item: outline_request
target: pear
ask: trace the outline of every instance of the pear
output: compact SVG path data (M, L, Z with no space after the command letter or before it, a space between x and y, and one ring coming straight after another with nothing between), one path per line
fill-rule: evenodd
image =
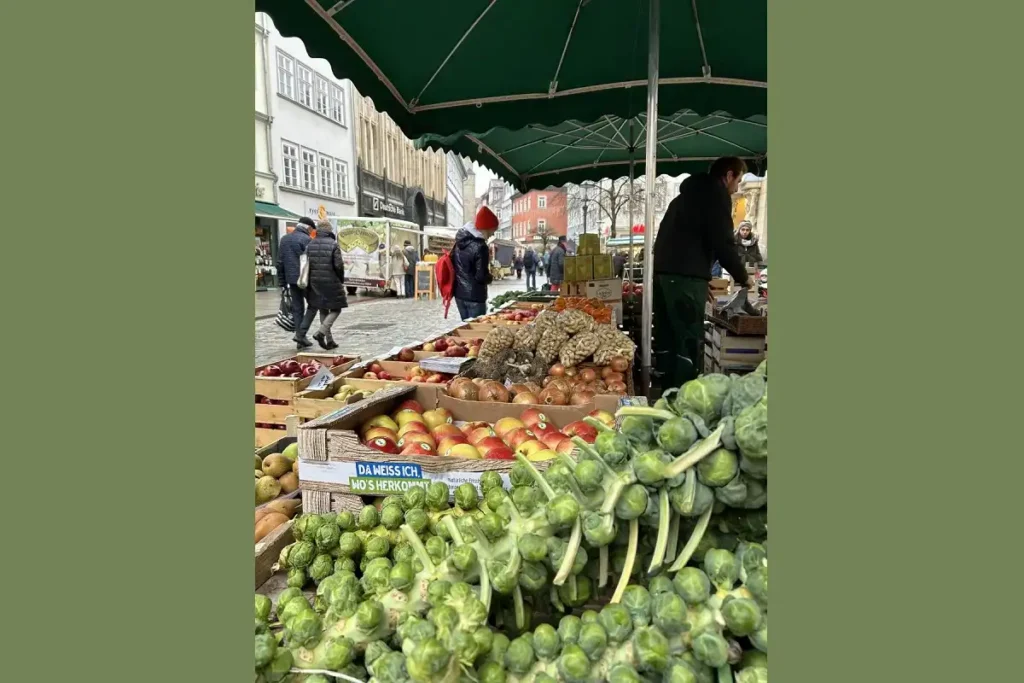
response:
M255 496L256 504L262 504L270 501L277 497L281 491L281 485L276 478L269 476L264 476L255 482Z
M297 443L292 443L283 450L281 454L282 455L292 461L295 461L298 456L298 448Z
M272 477L277 478L289 471L292 467L293 461L281 454L270 454L262 461L262 470L264 474Z

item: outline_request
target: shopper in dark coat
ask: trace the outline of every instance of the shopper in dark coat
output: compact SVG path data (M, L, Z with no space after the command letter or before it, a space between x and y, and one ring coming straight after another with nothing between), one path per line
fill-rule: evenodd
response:
M704 313L713 263L717 260L739 285L749 286L750 282L733 237L731 196L737 192L740 181L746 170L745 161L735 157L724 157L715 161L708 172L691 176L681 184L679 194L669 205L659 228L654 246L653 339L652 350L655 356L657 369L663 373L663 388L677 387L698 375L703 366Z
M625 253L621 251L617 251L613 256L613 270L615 278L622 278L624 273L625 266L627 259Z
M319 221L316 225L316 236L309 244L306 251L309 261L309 283L307 290L309 307L302 321L301 333L303 337L310 327L315 314L319 312L321 324L319 330L312 336L322 348L330 350L338 347L331 333L331 328L343 308L348 307L344 284L344 266L341 252L332 225L327 221Z
M415 284L414 280L416 267L419 257L417 250L407 239L404 243L403 255L405 262L405 294L406 298L412 298L414 295Z
M484 205L477 213L474 223L468 223L457 232L451 256L455 274L454 298L462 320L478 317L486 313L487 286L492 280L489 268L489 249L486 241L498 226L497 217Z
M314 228L315 224L311 218L301 217L292 232L282 237L279 244L275 266L282 283L282 287L289 290L292 306L292 317L296 332L294 340L300 350L310 347L313 344L298 331L305 312L305 292L298 285L300 266L300 256L306 249L311 240L310 232Z
M564 276L564 260L567 248L567 241L565 236L559 236L557 244L550 252L550 261L548 267L548 280L551 285L558 286L562 283Z
M752 227L749 221L742 221L739 226L735 236L735 238L740 257L745 266L750 265L757 266L763 262L763 258L759 248L758 237L752 233Z
M520 255L516 255L513 262L513 266L517 274L517 280L522 278L522 273L524 266L524 258Z
M536 277L539 259L531 246L529 247L523 259L523 265L526 272L526 285L528 291L536 290Z

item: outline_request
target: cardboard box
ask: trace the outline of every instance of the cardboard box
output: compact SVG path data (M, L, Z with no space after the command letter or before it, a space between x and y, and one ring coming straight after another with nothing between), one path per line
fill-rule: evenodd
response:
M579 256L592 256L600 254L600 235L587 233L578 236L576 254Z
M600 254L593 257L593 261L594 279L600 280L614 278L614 272L611 254Z
M584 296L601 300L607 303L616 301L621 302L622 298L622 279L612 278L610 279L593 279L585 283L585 292Z
M756 367L766 356L766 337L760 336L738 335L722 327L716 325L705 332L705 355L714 360L717 366L724 367L731 364L738 366L747 366Z
M585 256L576 255L575 260L575 281L588 281L594 279L593 270L593 265L594 257L589 255Z
M577 256L564 256L563 283L574 282L581 278L577 278L577 269L576 265L577 261Z

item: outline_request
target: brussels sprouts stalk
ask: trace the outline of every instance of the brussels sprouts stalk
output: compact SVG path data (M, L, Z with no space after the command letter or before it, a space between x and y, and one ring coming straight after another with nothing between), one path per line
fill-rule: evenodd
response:
M485 554L478 549L478 557L480 588L480 599L489 612L490 608L492 591L486 566L486 559ZM451 536L456 545L462 545L466 543L462 535L454 521L451 517L446 517L443 521Z
M576 555L579 550L582 539L582 526L578 515L572 529L565 554L557 573L552 582L554 586L559 586L563 584L570 574L575 563Z
M419 537L413 529L405 524L401 524L400 531L408 544L413 548L417 558L422 564L426 572L433 572L437 569L430 556Z
M599 433L604 432L611 432L615 431L603 422L591 416L587 416L583 418L584 422L592 426L597 429Z
M728 663L722 666L717 668L717 683L734 683L731 666Z
M705 512L701 514L690 537L673 564L669 569L669 572L676 572L682 569L693 555L701 541L707 529L713 509L713 506L708 508Z
M645 417L661 420L667 420L679 417L675 412L668 410L644 406L625 406L618 409L615 415L616 418L628 416Z
M609 558L609 550L607 545L599 547L598 585L599 588L604 588L607 584L608 580Z
M289 673L297 673L305 676L309 676L317 674L350 682L351 683L364 683L358 679L354 678L338 672L324 669L302 669L293 667L289 671Z
M670 520L668 542L665 559L666 562L673 562L676 556L678 542L680 523L680 515L674 511L672 511Z
M517 461L525 466L530 475L534 480L538 487L550 501L557 495L551 486L527 458L520 453L516 453L515 457Z
M564 605L558 596L557 589L551 585L549 593L550 600L553 606L561 612L565 612L567 611Z
M517 630L521 631L524 630L526 624L524 603L520 586L517 584L512 593L515 619Z
M629 525L629 534L627 552L623 568L615 591L610 601L610 604L616 604L620 602L629 582L631 576L636 558L637 552L639 533L639 523L637 519L632 519Z
M592 459L600 461L603 464L607 465L602 457L594 447L580 437L574 436L569 438L576 447L586 454Z
M668 493L666 489L662 488L659 492L658 508L659 518L658 529L655 547L648 570L648 575L653 576L659 572L664 561L668 542L670 526L668 519L670 512Z
M685 453L681 455L665 468L665 479L672 479L678 476L696 464L719 448L723 426L718 426L710 435L693 446Z

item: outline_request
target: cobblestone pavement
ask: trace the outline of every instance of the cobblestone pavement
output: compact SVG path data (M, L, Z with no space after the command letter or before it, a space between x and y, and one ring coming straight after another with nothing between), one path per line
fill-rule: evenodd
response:
M419 301L411 299L359 297L343 311L333 327L333 335L339 346L337 353L353 354L368 358L382 354L397 346L401 346L420 341L429 336L437 336L461 324L454 301L450 307L448 318L444 318L443 305L439 299L432 301ZM255 364L261 365L292 356L297 352L292 335L276 325L273 317L255 320ZM491 285L488 292L489 299L509 290L525 290L525 275L523 280L503 280ZM320 352L319 347L315 343L309 351Z

